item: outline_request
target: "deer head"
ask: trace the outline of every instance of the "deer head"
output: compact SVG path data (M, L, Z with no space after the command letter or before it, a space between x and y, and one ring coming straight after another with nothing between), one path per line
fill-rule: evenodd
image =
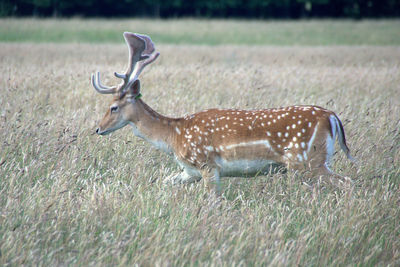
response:
M129 121L128 118L135 120L138 115L137 109L135 103L141 97L140 90L140 82L138 78L145 66L155 61L159 54L155 49L154 45L149 36L125 32L124 37L129 50L129 64L126 72L122 74L115 72L114 75L118 78L122 79L122 81L119 85L110 87L103 85L100 81L100 73L92 74L91 78L91 82L96 91L102 94L113 94L113 100L109 108L100 123L96 131L97 134L104 135L110 133L127 125Z

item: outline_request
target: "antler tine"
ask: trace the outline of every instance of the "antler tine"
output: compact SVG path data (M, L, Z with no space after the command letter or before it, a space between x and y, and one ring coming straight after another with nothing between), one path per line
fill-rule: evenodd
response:
M142 71L143 71L144 67L156 60L157 58L160 54L161 53L157 52L156 53L149 55L145 55L148 56L145 60L138 62L138 63L135 67L134 73L136 74L132 80L136 80Z
M148 56L146 60L138 62L136 66L135 65L134 74L135 72L134 78L132 78L124 88L122 92L126 92L127 89L135 82L146 65L147 65L155 61L160 54L161 53L157 52Z
M101 84L100 79L100 72L97 72L95 76L95 74L92 74L91 78L91 82L93 86L99 93L106 94L111 94L115 93L116 89L116 87L115 86L111 87L105 86Z

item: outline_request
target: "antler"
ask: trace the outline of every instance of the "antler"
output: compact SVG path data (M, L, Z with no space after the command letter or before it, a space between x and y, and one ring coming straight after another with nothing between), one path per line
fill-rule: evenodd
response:
M91 82L93 86L99 93L106 94L111 94L115 93L117 88L116 86L110 87L102 85L100 81L100 72L96 72L97 75L93 74L91 76Z
M92 73L92 84L97 91L104 94L110 94L118 92L124 94L129 87L139 76L145 66L151 63L159 56L158 52L154 53L155 49L154 45L150 37L146 36L147 35L136 34L128 32L124 32L124 38L128 47L129 51L129 64L127 69L125 73L121 74L116 72L113 74L118 78L123 79L123 82L118 87L116 86L110 87L102 85L100 81L100 75L97 71L97 77Z

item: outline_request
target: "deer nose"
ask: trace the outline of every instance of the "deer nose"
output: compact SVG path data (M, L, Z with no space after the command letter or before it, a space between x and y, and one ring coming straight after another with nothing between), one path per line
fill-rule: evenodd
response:
M96 131L97 135L99 132L99 128L97 128Z

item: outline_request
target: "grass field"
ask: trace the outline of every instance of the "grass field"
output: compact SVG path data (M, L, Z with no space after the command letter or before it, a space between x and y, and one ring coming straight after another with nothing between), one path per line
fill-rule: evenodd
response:
M336 42L322 32L320 37L290 35L280 36L281 32L303 29L328 27L329 22L262 22L218 21L214 22L190 20L201 35L211 30L203 40L188 25L188 21L155 22L145 21L90 21L86 23L101 36L84 37L76 33L87 26L81 20L56 21L16 20L0 20L0 48L0 266L36 265L103 265L175 266L190 265L272 265L331 266L335 265L400 266L400 49L399 35L389 35L380 31L394 32L400 21L335 22L332 30L344 40ZM355 179L355 186L348 190L327 188L293 173L223 180L224 197L218 206L210 199L201 182L188 186L163 186L162 179L179 170L174 161L136 137L126 128L104 138L93 134L98 122L108 107L109 97L97 94L90 84L90 74L97 70L102 71L105 84L116 82L111 73L125 69L127 53L121 32L125 30L134 30L143 22L144 27L137 31L155 35L156 45L161 54L160 58L141 75L143 100L159 112L174 117L211 107L263 108L298 104L317 104L335 111L343 121L350 149L360 164L352 165L340 151L335 156L332 169ZM250 23L270 30L271 36L266 37L260 33L259 41L245 42L247 32L218 39L222 32L229 32L234 24L245 30ZM69 37L55 36L56 28L73 30ZM43 39L25 35L29 30L21 30L28 25L33 33L43 31ZM190 35L179 35L178 27L186 28ZM355 30L365 23L368 34ZM189 45L197 42L226 46ZM314 184L313 190L303 186L303 182ZM354 44L349 36L360 36ZM262 44L282 44L287 46L270 46ZM170 27L174 37L168 37Z
M314 46L341 45L400 45L400 20L380 20L376 21L366 20L361 21L343 20L315 20L292 22L286 21L207 20L195 20L191 19L179 20L152 20L148 19L134 20L99 20L93 19L89 20L73 19L56 20L40 19L0 19L0 41L11 42L54 42L59 43L68 42L101 43L120 43L121 31L131 31L149 34L156 43L175 44L216 45L289 45Z

